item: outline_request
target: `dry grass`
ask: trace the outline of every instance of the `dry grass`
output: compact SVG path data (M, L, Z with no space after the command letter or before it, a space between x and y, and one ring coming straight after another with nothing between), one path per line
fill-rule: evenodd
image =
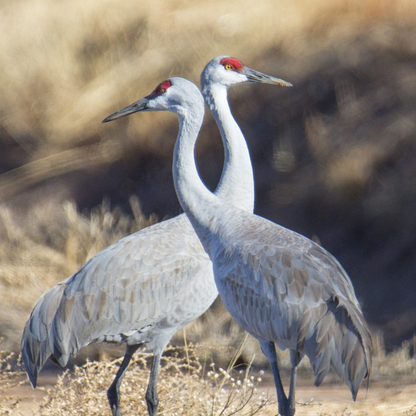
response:
M2 200L11 195L25 195L25 190L40 183L84 168L103 169L131 152L135 142L141 142L141 151L146 154L146 148L165 155L167 148L161 143L162 125L177 122L168 115L158 115L156 129L153 118L143 116L103 128L100 122L106 115L149 92L158 81L171 75L185 76L196 82L205 63L218 53L228 53L277 76L288 72L286 61L297 57L295 72L289 78L299 82L330 64L335 53L345 54L344 46L365 31L377 46L391 49L396 56L413 51L411 39L397 38L393 28L407 28L416 23L416 3L411 0L343 0L335 2L306 0L260 1L238 0L209 2L182 0L157 0L150 2L127 1L116 3L108 0L88 1L21 0L1 3L0 23L4 34L0 40L0 95L0 144L4 150L0 155L0 191ZM288 173L276 187L270 187L270 177L256 176L256 183L261 189L269 186L268 198L280 206L296 203L305 206L320 198L330 205L334 194L342 195L341 203L365 190L377 181L374 173L393 152L410 142L413 127L411 114L402 116L395 124L378 126L382 141L349 140L348 132L357 121L371 116L373 90L363 94L355 89L351 78L334 76L337 113L332 117L315 112L304 117L306 141L302 143L317 161L318 169L311 174L309 166L290 177L290 173L299 162L289 120L292 107L301 108L305 95L292 90L286 113L279 107L264 108L269 96L265 94L249 108L242 104L240 116L254 118L273 113L283 114L288 131L283 131L273 143L273 160L275 171ZM88 219L77 213L71 204L61 207L66 194L63 190L40 204L36 190L23 199L25 206L17 213L5 203L0 209L0 335L5 336L7 349L16 349L26 317L42 293L69 275L101 248L146 224L143 218L132 221L118 212L113 215L107 208ZM214 318L206 317L187 332L193 342L201 342L202 325L217 325L225 345L230 321L228 315L220 312ZM388 211L393 199L400 198L389 193L374 195L366 204L379 214L398 218L394 210ZM357 47L340 60L356 72L365 54ZM410 75L397 73L398 91L411 91L414 84ZM382 90L376 100L383 102L389 99L388 91ZM397 189L395 183L383 178L382 186ZM231 339L239 339L238 330L234 329ZM286 56L286 60L275 60L278 55ZM406 320L404 331L411 326ZM400 203L405 208L411 203ZM411 194L407 188L402 193Z
M257 386L262 381L260 377L253 377L250 364L244 371L233 370L233 366L240 351L237 352L228 369L224 370L213 363L201 364L197 356L195 347L190 345L186 348L168 347L162 360L162 366L159 377L158 392L160 400L159 415L220 415L229 416L236 414L250 416L274 404L267 393L258 391ZM121 359L112 361L88 362L81 367L76 367L72 373L66 371L58 380L54 388L48 390L43 402L38 405L38 413L45 416L81 414L86 415L103 415L109 413L106 391L108 387L109 376L116 373ZM150 372L148 368L152 355L144 352L136 354L123 381L121 392L122 398L122 411L126 414L147 414L147 409L144 398ZM6 356L0 360L4 368L3 376L0 380L0 392L7 393L7 389L18 385L22 375L21 371L12 371L8 362L12 357ZM18 414L19 404L22 398L5 395L0 395L0 411L4 414Z
M234 414L248 416L256 414L275 415L277 408L274 387L268 370L253 370L250 363L242 367L234 365L245 345L240 345L225 370L209 360L200 360L198 347L191 344L186 347L168 347L163 358L158 386L160 415L189 415L230 416ZM326 380L319 389L312 388L312 381L302 376L298 383L297 415L336 416L393 415L416 416L416 386L414 382L416 374L416 360L409 358L409 346L405 345L402 349L387 356L380 352L375 355L374 376L368 393L361 392L356 403L352 402L347 388L334 380ZM40 415L45 416L74 414L91 415L106 415L110 413L107 401L106 391L122 359L88 362L81 367L75 367L73 372L65 372L51 389L45 390L43 399L27 403L29 394L21 395L17 386L28 383L21 370L17 370L14 356L5 352L0 352L0 413L7 415ZM138 352L130 365L123 382L121 407L123 414L146 414L147 410L144 398L148 379L151 354L144 352Z
M170 358L164 358L163 366L158 384L160 401L160 415L231 415L235 413L246 415L253 415L270 403L265 394L257 393L256 385L249 369L234 378L224 370L211 365L204 369L199 362L194 349L190 347L185 355L183 351L173 348L168 348L167 353ZM121 360L117 362L108 363L88 363L82 367L76 369L73 375L66 375L59 379L55 390L48 395L46 401L41 407L41 413L45 415L63 415L76 413L87 414L108 414L108 408L106 393L106 388L108 377L108 372L114 373ZM145 414L147 409L144 399L149 373L147 366L149 354L141 353L134 361L131 369L126 376L122 401L125 414Z

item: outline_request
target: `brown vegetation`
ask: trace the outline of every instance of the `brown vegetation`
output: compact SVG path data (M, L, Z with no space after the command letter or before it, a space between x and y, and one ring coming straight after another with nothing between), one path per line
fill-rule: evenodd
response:
M232 109L248 140L253 161L257 193L256 212L319 241L340 260L350 274L365 313L375 333L381 329L373 379L397 378L409 384L415 377L415 356L416 254L416 3L412 0L296 0L237 0L205 2L201 0L108 1L54 0L17 0L0 4L0 61L0 200L0 336L4 337L3 349L17 351L22 329L29 313L43 292L75 271L87 259L112 242L156 221L155 213L161 218L179 213L170 171L173 142L177 129L176 119L170 114L140 115L109 125L101 125L102 118L149 93L158 82L170 76L183 76L197 83L202 68L213 57L222 53L236 56L253 68L286 79L295 85L291 90L258 86L230 91ZM240 343L243 335L218 301L208 313L186 329L187 340L198 344L198 356L203 360L227 363ZM221 146L215 124L207 117L196 152L200 173L211 188L215 186L222 167ZM416 414L411 404L403 408L347 407L324 407L314 401L298 407L297 414L337 415L344 414ZM81 378L70 377L72 389L113 373L117 364L106 361L77 370ZM249 338L240 360L260 366L265 364L256 342ZM210 395L207 379L196 373L187 380ZM131 376L136 380L146 380L141 364L146 356L141 354ZM99 349L102 358L120 354L120 350ZM60 386L47 397L56 404L60 399ZM160 388L168 390L179 383L175 377ZM1 384L14 377L2 368ZM172 340L176 346L183 343L183 332ZM302 375L308 379L308 367L305 361ZM281 354L282 366L286 369L287 355Z
M185 348L169 347L162 361L159 385L160 415L219 415L230 416L234 414L250 416L257 414L275 415L277 407L274 388L270 373L250 367L255 355L246 366L235 365L244 344L234 354L228 366L222 367L211 360L200 360L200 347L189 345ZM302 378L299 383L297 397L297 415L340 416L387 415L416 416L415 391L414 379L416 375L416 360L410 359L408 345L398 351L386 357L383 350L376 348L373 380L367 393L364 384L356 402L352 402L347 387L332 379L327 380L318 389L313 387L313 378L306 359L302 366ZM85 415L109 415L106 392L112 376L116 372L122 358L112 361L88 362L81 367L75 367L73 372L65 371L49 389L41 388L43 395L33 399L33 391L22 388L29 383L21 370L16 370L16 365L10 365L14 357L0 351L0 414L21 416L40 415L44 416L80 414ZM126 414L147 414L144 397L149 375L149 361L152 355L142 351L135 355L122 385L122 412ZM282 356L282 367L289 367L287 357Z
M2 300L0 315L0 333L15 349L24 318L44 290L69 275L90 255L131 230L112 224L114 235L86 248L74 263L67 246L77 246L71 236L80 225L69 222L59 205L74 198L80 210L99 205L104 196L130 215L129 196L138 195L145 214L157 213L160 218L180 212L170 174L172 149L177 120L170 114L144 115L104 126L100 122L105 116L151 91L155 84L171 75L181 75L196 82L203 65L214 56L226 52L265 72L288 79L296 86L290 90L261 86L230 91L233 110L246 135L252 155L257 191L256 212L310 237L314 236L342 262L351 276L370 324L385 331L388 349L412 337L415 330L414 248L416 244L416 174L414 161L416 124L415 55L415 4L412 0L318 1L279 2L278 8L273 0L213 2L160 0L149 3L39 0L35 2L22 0L2 4L0 19L4 34L0 42L0 95L0 174L0 197L3 202L0 225L2 239L0 285ZM221 172L221 145L215 125L208 118L196 151L201 174L211 188ZM18 313L11 312L10 305L20 305ZM88 228L83 217L79 223Z

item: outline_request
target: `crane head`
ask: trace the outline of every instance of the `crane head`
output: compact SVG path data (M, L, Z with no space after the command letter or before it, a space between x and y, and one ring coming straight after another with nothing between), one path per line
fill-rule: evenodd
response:
M236 85L253 82L271 84L289 87L293 85L281 79L273 77L247 67L237 59L229 56L218 56L210 61L206 66L201 75L201 88L203 89L214 84L230 87Z
M181 115L185 109L201 109L203 114L203 98L198 88L191 82L183 78L177 77L173 77L160 83L151 94L132 104L112 114L103 120L103 124L137 112L150 111L170 111Z

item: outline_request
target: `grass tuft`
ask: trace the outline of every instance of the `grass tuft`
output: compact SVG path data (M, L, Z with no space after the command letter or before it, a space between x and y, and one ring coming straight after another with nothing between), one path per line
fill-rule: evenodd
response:
M208 365L201 364L196 353L196 349L191 343L187 349L180 347L168 347L162 359L158 385L158 393L160 402L158 415L195 415L230 416L234 414L252 416L274 403L265 392L257 391L259 380L255 380L250 365L244 372L226 371L214 364ZM66 372L59 377L55 388L49 390L40 408L40 414L47 416L80 414L87 415L105 415L109 413L106 391L109 385L109 375L115 375L122 359L112 361L100 362L88 362L80 367L76 366L73 373ZM152 354L145 352L140 352L134 356L121 386L121 408L123 414L147 414L145 398L145 393L150 372L149 370Z

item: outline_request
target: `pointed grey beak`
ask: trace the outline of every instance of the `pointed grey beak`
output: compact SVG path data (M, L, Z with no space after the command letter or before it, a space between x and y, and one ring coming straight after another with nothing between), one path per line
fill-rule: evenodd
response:
M292 84L288 82L278 78L273 77L252 69L250 68L245 67L242 73L246 75L248 80L247 82L256 82L261 83L272 84L281 86L290 87L292 86Z
M104 123L118 119L122 117L124 117L133 113L146 110L150 98L146 97L142 99L116 112L112 114L106 118L102 121Z

